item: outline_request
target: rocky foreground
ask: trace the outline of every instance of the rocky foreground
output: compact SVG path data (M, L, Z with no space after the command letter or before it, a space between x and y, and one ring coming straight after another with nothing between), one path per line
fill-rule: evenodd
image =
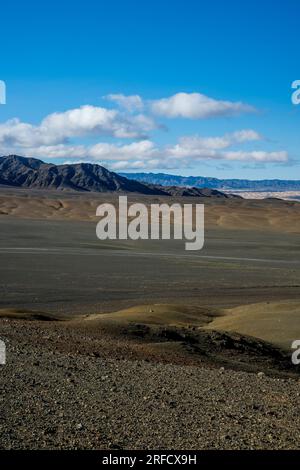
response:
M300 384L296 378L271 378L261 373L238 372L221 368L209 368L164 363L115 354L119 346L104 337L97 345L97 353L91 353L89 348L82 349L79 342L72 338L68 328L59 329L46 322L17 321L1 319L0 335L7 345L7 364L0 366L1 413L0 426L0 449L219 449L294 449L300 447ZM97 341L92 338L83 337L85 344ZM66 347L72 339L72 348Z

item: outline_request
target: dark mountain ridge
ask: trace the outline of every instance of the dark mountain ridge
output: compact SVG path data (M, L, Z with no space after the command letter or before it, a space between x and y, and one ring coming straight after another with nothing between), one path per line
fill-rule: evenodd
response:
M116 173L112 172L97 164L83 163L58 165L47 163L35 158L27 158L15 155L6 156L0 157L0 184L5 186L25 188L40 189L67 190L91 192L117 192L147 194L151 195L213 197L220 197L227 198L233 196L209 189L189 188L176 187L172 186L168 187L164 187L159 185L149 184L129 179Z
M0 178L1 184L25 188L70 190L104 192L110 191L139 192L146 194L153 194L153 190L141 182L133 181L109 171L100 165L85 163L80 163L72 165L59 165L49 164L34 158L27 158L14 155L0 158Z

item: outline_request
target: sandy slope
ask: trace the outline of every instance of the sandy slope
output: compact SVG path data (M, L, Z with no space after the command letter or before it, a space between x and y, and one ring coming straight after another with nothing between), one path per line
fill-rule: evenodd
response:
M200 203L205 205L206 226L211 228L216 227L231 229L251 229L281 231L291 233L300 233L300 202L268 200L264 201L253 200L222 200L210 198L195 198L187 197L177 198L169 197L135 196L129 195L128 203L143 202L147 205L154 203L170 203L177 202L193 204ZM117 204L118 196L111 193L103 194L62 193L58 191L26 190L4 189L0 187L0 216L4 215L24 218L59 220L85 220L96 221L96 209L98 205L105 202Z
M203 329L210 331L233 332L259 339L291 352L291 345L294 340L300 339L300 301L292 301L266 302L240 306L230 309L205 309L193 306L179 305L162 305L158 304L137 306L120 311L102 315L92 315L85 317L89 321L97 322L140 323L150 325L162 325Z
M110 322L119 323L139 323L149 325L162 325L170 327L185 327L224 332L232 332L257 338L289 351L293 341L300 338L300 301L292 300L277 302L266 302L244 305L230 309L213 309L177 304L170 305L158 304L142 305L107 314L95 314L84 317L85 321L93 322L94 326L98 322L103 323Z
M291 345L294 340L300 339L300 301L282 301L280 302L266 302L248 305L245 305L224 311L225 315L214 319L207 327L210 329L230 332L234 331L244 335L249 335L271 343L287 350L291 350Z
M124 332L128 331L129 324L138 327L143 325L153 328L166 327L176 330L189 329L196 331L202 330L215 332L236 333L245 336L259 339L290 352L292 342L296 339L300 339L300 301L282 301L280 302L266 302L241 306L230 309L217 309L203 308L193 305L171 304L156 304L140 305L114 312L77 316L73 319L69 317L58 317L49 313L19 309L0 309L0 318L26 321L62 321L73 327L80 327L86 330L95 331L102 328L107 331L119 331L123 328Z
M151 304L147 305L141 305L108 314L97 315L91 315L86 317L86 320L95 322L99 321L104 322L110 321L121 322L131 322L156 325L181 326L191 326L198 327L211 322L214 316L218 315L218 312L207 308L203 308L195 306L190 306L178 304Z

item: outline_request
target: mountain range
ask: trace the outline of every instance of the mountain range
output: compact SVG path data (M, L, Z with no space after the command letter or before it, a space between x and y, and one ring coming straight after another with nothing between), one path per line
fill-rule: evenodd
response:
M179 186L201 188L211 188L221 190L234 190L257 191L271 191L275 192L282 191L300 191L300 180L286 180L274 179L258 180L236 179L219 179L210 177L196 176L180 176L161 173L121 173L122 176L139 181L144 183L165 186Z
M110 171L100 165L87 163L68 164L58 165L46 163L41 160L14 155L0 157L0 185L5 186L24 188L66 190L93 192L117 192L172 196L186 196L227 198L236 197L229 194L225 194L214 189L176 186L163 186L155 184L136 181Z

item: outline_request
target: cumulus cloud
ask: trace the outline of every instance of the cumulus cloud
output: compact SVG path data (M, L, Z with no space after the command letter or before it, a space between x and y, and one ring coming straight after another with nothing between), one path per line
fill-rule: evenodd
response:
M235 115L246 112L252 112L256 110L251 106L240 102L223 101L214 99L199 93L185 93L178 93L170 97L152 101L151 105L151 109L154 114L171 118L205 119L204 118Z
M119 106L115 109L87 105L65 111L50 114L36 125L13 119L0 124L0 154L14 153L49 160L84 161L96 162L115 170L134 169L170 169L191 168L200 161L237 161L260 164L265 163L284 163L290 161L287 151L269 152L261 149L249 150L250 143L262 141L263 137L253 129L245 129L219 136L207 136L194 135L180 137L175 143L162 145L155 144L149 136L150 131L163 128L156 123L154 113L170 117L181 117L199 119L208 117L235 114L242 111L249 112L255 110L249 106L238 102L218 101L197 93L179 93L171 97L153 101L143 101L139 95L126 96L121 94L109 95L105 97ZM102 141L91 144L83 139L97 136ZM105 142L105 137L109 137L109 142ZM125 144L124 139L132 139ZM244 144L248 144L246 151Z
M18 146L13 153L21 155L25 155L31 157L48 160L53 160L65 158L87 161L86 159L90 158L87 146L81 145L75 145L60 144L56 145L43 145L35 147L30 147L25 149ZM11 151L4 151L3 154L7 154L12 153Z
M28 149L28 155L43 158L65 158L69 161L83 161L96 162L114 170L133 169L169 169L192 168L197 162L204 161L238 161L251 163L284 163L288 161L288 155L287 151L269 152L261 150L249 151L232 149L237 143L263 139L253 130L243 130L218 137L210 137L188 136L180 138L174 145L159 146L147 139L127 144L101 142L90 146L62 144L50 146L45 145Z
M159 153L157 148L156 148L154 143L148 140L137 141L129 144L121 145L103 142L88 146L82 145L71 145L67 144L49 145L43 145L26 149L26 155L32 157L50 159L57 159L68 158L70 163L72 160L103 162L107 163L116 161L119 162L142 158L146 160ZM17 147L17 153L24 154L24 149ZM11 153L8 150L1 153Z
M236 151L230 152L225 152L223 157L227 160L245 161L250 162L250 161L255 162L267 163L268 162L278 162L283 163L288 160L288 153L285 151L272 152L260 151L252 151L248 152Z
M147 159L153 156L153 154L157 153L154 143L148 140L143 140L145 141L136 142L126 145L119 145L104 143L99 143L89 148L89 156L96 160L100 160L109 161L116 160L120 161L124 160L140 158Z
M119 106L125 109L130 112L137 111L142 111L144 107L144 103L142 98L138 95L134 95L114 94L109 94L103 97L109 101L114 102Z
M245 129L247 130L243 130L235 132L232 135L233 139L237 142L243 143L241 142L247 142L263 140L263 137L257 132L251 129Z
M61 141L61 137L56 137L48 132L44 132L39 126L35 126L28 123L24 123L17 119L12 119L4 123L0 124L0 146L7 146L14 147L16 146L27 147L43 145L54 145Z
M61 113L54 113L46 117L41 123L39 128L42 133L58 136L62 141L64 138L75 137L90 134L102 134L115 135L118 137L120 132L126 134L128 133L131 138L132 130L127 122L122 122L116 110L110 110L105 108L86 105L76 109L72 109Z
M155 100L148 100L144 101L141 96L137 95L111 94L104 96L105 99L115 103L120 107L125 109L129 112L140 112L145 108L151 113L169 118L177 118L200 119L214 117L234 115L244 113L254 112L255 108L245 103L220 100L217 100L200 93L189 93L181 92L169 97Z
M189 136L180 138L178 144L169 148L169 153L175 157L192 157L201 158L207 154L207 158L219 158L218 153L222 150L226 149L238 143L257 141L261 140L263 138L256 131L249 129L239 131L219 137L211 137Z
M70 138L90 135L109 136L120 138L126 138L141 139L145 138L148 132L156 128L156 124L152 118L141 114L133 116L126 115L116 110L112 110L100 107L86 105L79 108L69 110L64 112L51 114L45 117L39 125L35 126L31 124L21 122L19 119L13 119L1 124L0 125L0 145L5 146L16 146L27 147L47 145L55 145L67 142Z

